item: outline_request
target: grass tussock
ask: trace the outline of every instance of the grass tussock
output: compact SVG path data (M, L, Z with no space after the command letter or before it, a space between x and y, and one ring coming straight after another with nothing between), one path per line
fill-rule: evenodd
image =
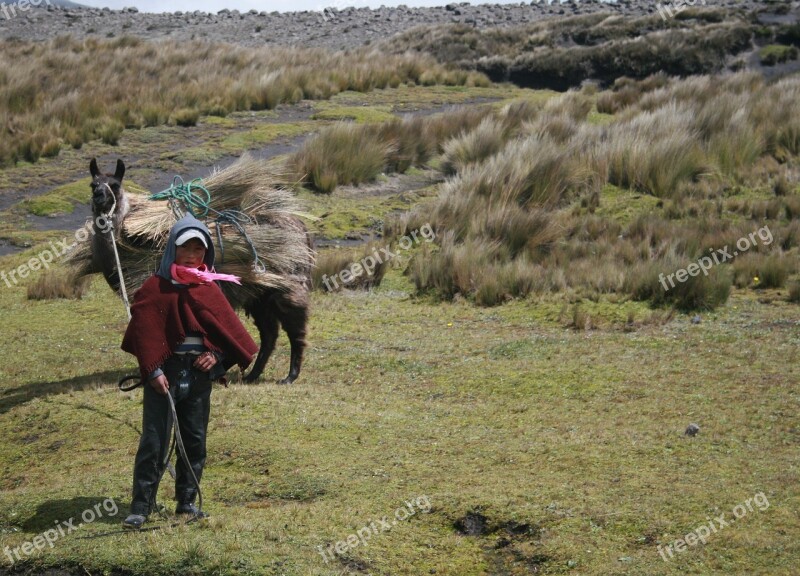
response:
M451 177L441 186L437 201L404 217L407 229L429 221L436 230L439 247L417 254L408 271L417 288L448 299L464 296L482 305L495 305L530 293L567 290L590 299L602 294L616 294L682 310L712 309L726 303L733 287L783 288L797 266L800 231L795 220L800 209L790 171L776 184L764 167L794 153L780 143L793 114L800 114L800 106L793 100L799 81L786 79L771 85L747 72L720 78L702 77L679 81L657 76L647 81L619 83L641 94L604 126L589 123L590 94L570 92L528 112L514 131L503 121L508 109L488 117L472 130L444 144L442 167ZM769 243L758 241L733 266L720 264L708 274L694 275L665 289L663 279L722 247L732 247L767 224L771 229ZM766 188L767 197L724 200L724 191L749 180ZM609 218L608 210L625 211L643 195L654 198L650 210L620 222ZM764 98L778 99L786 108L775 110L763 103ZM605 194L625 190L627 200L619 203Z
M372 180L383 171L386 159L391 149L387 143L379 140L377 135L354 124L340 123L326 130L312 139L293 159L298 171L302 171L304 180L320 193L330 193L340 184L358 184Z
M427 54L387 54L368 48L345 52L295 48L249 48L198 42L151 42L127 36L112 40L84 39L63 36L41 44L8 40L0 43L0 67L3 71L0 95L0 166L23 160L34 162L44 156L56 156L64 145L80 148L85 142L101 139L105 144L116 145L124 130L171 123L180 126L194 126L203 115L223 116L236 111L262 110L304 99L326 99L345 90L365 92L401 83L485 86L487 81L480 73L446 69ZM87 78L103 79L98 83L87 82Z
M404 172L411 167L423 165L434 156L440 154L446 142L476 127L492 113L489 107L470 108L466 107L428 117L414 117L402 120L398 119L374 125L366 124L340 123L324 130L305 144L302 149L287 160L287 171L293 175L292 181L304 183L319 193L330 193L339 185L355 185L373 180L383 172Z
M26 289L26 296L28 300L79 299L83 298L87 290L91 279L85 276L81 278L76 278L70 271L62 269L47 270L38 276L37 279L29 284Z
M800 281L795 281L790 284L787 299L790 303L800 304Z
M607 141L601 141L597 144L602 147L608 169L608 182L621 187L633 189L661 197L671 196L681 182L692 181L709 170L697 131L692 129L691 123L692 111L674 106L666 106L653 112L643 112L626 121L615 123L610 127Z
M312 285L315 290L323 290L329 292L336 292L345 289L369 289L380 285L388 267L388 261L380 257L379 250L381 246L375 243L369 243L357 249L339 249L322 252L317 258L316 265L312 272Z

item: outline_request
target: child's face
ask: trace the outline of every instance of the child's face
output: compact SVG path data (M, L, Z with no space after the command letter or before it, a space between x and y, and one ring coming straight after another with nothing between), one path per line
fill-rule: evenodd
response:
M206 252L207 251L199 239L194 238L189 240L182 245L176 247L176 254L175 263L180 266L196 268L203 264Z

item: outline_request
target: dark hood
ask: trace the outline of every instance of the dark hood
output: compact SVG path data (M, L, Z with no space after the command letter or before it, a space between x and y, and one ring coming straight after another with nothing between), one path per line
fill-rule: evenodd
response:
M209 231L205 224L191 215L187 214L173 225L162 258L161 263L156 274L159 276L168 280L172 280L170 269L175 260L176 252L176 248L175 241L179 234L189 229L195 229L200 231L205 236L208 246L205 257L204 262L210 272L214 269L215 250Z

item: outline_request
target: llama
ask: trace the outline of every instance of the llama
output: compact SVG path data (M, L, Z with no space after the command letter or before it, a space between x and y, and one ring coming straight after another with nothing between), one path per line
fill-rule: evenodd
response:
M252 271L252 258L243 269L242 262L217 263L218 272L236 274L242 276L242 286L223 282L220 287L233 307L243 309L253 320L259 331L261 343L258 355L244 381L253 382L259 378L275 347L281 326L287 334L291 348L290 373L278 383L290 384L298 378L302 365L310 306L311 270L314 260L313 243L305 225L296 215L292 197L288 191L276 189L256 189L239 181L258 182L265 174L258 174L250 180L240 177L242 170L259 170L258 161L244 157L221 175L237 182L229 185L259 220L248 227L248 237L258 254L268 255L267 268L261 271ZM137 233L128 221L135 218L148 218L168 230L171 224L172 211L141 197L127 195L122 184L125 173L125 164L121 159L117 161L115 173L101 173L94 158L90 164L94 237L84 250L75 250L68 262L73 268L76 279L91 273L102 273L109 286L119 293L120 281L115 262L112 233L117 242L124 280L129 292L136 290L154 271L161 245L158 234ZM236 244L229 241L224 250L216 246L217 255L225 255L234 251Z

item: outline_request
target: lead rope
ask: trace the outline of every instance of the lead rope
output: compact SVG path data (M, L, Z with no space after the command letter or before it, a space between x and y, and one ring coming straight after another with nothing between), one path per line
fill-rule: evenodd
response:
M175 404L171 394L168 391L167 395L172 413L173 423L177 447L180 454L197 490L198 496L198 514L194 515L197 519L202 517L202 505L203 500L199 482L189 461L182 439L178 423L177 414Z
M176 407L172 396L168 390L167 395L170 406L171 416L171 426L174 426L174 436L172 446L169 451L165 462L168 463L177 444L179 454L188 470L194 484L197 490L198 498L198 514L193 516L185 522L181 523L173 523L166 526L154 526L141 528L137 531L150 531L157 530L167 527L174 527L182 525L186 525L201 519L202 515L203 498L199 482L189 461L180 432L178 424ZM118 385L119 389L124 392L131 391L144 384L140 378L134 385L128 386L123 386L126 381L138 379L138 375L130 375L124 377L119 380ZM107 536L122 533L126 533L137 532L134 530L123 529L94 535L85 536L78 539L89 539ZM164 470L169 467L165 465Z
M129 302L120 259L117 246L114 229L114 214L117 202L116 197L108 184L104 184L114 201L109 213L105 215L108 228L108 232L111 236L112 245L115 257L116 265L122 297L126 309L128 321L132 319Z
M171 394L167 392L172 418L171 425L174 429L174 443L167 456L167 466L175 445L177 445L179 453L193 481L198 493L199 513L189 520L187 524L202 517L202 494L199 483L187 455L179 429L177 413L174 401ZM116 208L116 197L107 182L105 185L114 200L112 207L106 217L108 225L108 232L111 236L122 297L125 305L129 322L132 317L123 273L114 232L113 216ZM140 379L134 386L123 387L124 382L136 378L136 376L125 376L117 383L121 391L130 391L143 384ZM162 527L149 527L148 530L156 530ZM117 533L116 531L108 534ZM103 535L94 535L98 537Z

